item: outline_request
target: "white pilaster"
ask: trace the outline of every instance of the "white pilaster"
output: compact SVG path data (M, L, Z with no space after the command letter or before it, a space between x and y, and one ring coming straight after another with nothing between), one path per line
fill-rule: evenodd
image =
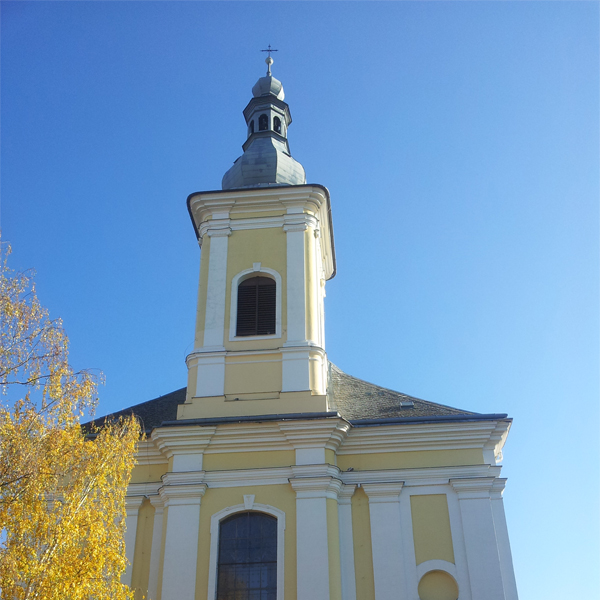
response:
M505 600L498 544L495 528L490 494L494 481L494 477L481 477L479 478L451 479L450 483L458 495L464 536L472 598L474 600Z
M287 345L306 344L306 299L305 276L305 245L304 236L308 226L302 213L298 215L289 215L283 228L286 233L287 247Z
M369 499L369 504L375 592L375 600L405 600L409 598L406 581L400 506L400 496L403 485L402 481L397 483L382 483L364 484L363 488Z
M138 497L126 497L126 515L125 548L127 563L126 569L121 578L121 583L131 586L137 529L138 515L139 511L144 499L143 495Z
M518 596L516 582L513 565L507 526L502 496L506 482L506 478L496 478L491 489L491 502L499 554L502 577L505 595L506 600L518 600Z
M228 240L231 230L228 225L227 218L223 220L208 230L207 234L210 238L209 270L208 275L204 337L203 348L223 349L225 326L225 311L227 262Z
M338 511L340 538L340 554L342 589L342 600L356 600L356 588L354 558L352 516L351 499L356 489L356 485L343 485L338 495Z
M291 484L296 493L296 503L297 525L296 529L297 543L297 600L329 600L330 590L327 515L327 498L337 499L337 494L342 485L340 480L330 477L304 477L290 479Z
M154 516L152 540L151 545L150 567L148 589L148 597L152 600L158 599L158 579L160 568L160 559L162 540L163 521L164 511L164 501L162 497L158 495L154 495L149 497L151 503L155 510Z
M180 485L166 485L160 489L160 494L167 509L167 523L164 556L161 600L195 600L195 590L198 542L201 499L207 488L205 483Z

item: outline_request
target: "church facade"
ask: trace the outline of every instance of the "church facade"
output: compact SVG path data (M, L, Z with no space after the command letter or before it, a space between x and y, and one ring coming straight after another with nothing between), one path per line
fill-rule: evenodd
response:
M223 190L194 193L188 197L188 211L202 249L194 350L187 358L187 387L122 412L138 414L148 435L141 444L127 498L126 554L130 563L123 581L153 600L517 600L517 595L502 497L505 481L500 475L502 450L511 422L505 414L481 414L424 401L348 376L329 361L325 350L324 303L326 282L335 275L336 263L329 192L321 185L307 185L303 167L291 157L287 137L291 116L281 83L272 76L270 56L267 75L259 79L244 114L248 129L243 154L223 177Z

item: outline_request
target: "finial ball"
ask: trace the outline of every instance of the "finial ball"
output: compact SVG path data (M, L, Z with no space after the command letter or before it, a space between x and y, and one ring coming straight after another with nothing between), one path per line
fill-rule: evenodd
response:
M273 64L273 60L270 56L265 59L265 63L270 66L271 65Z

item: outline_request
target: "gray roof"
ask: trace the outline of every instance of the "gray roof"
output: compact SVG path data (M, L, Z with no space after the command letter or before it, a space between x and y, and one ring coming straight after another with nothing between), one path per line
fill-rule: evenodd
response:
M387 419L415 420L449 418L484 418L484 415L423 400L370 383L346 374L333 364L329 362L329 380L328 391L331 411L336 411L345 419L351 422L389 420ZM185 402L186 388L182 388L168 394L125 409L97 420L95 424L100 425L107 418L112 419L127 415L134 414L140 418L144 431L150 431L166 422L177 421L177 406ZM505 415L492 415L496 417L505 417ZM296 419L303 415L294 415Z

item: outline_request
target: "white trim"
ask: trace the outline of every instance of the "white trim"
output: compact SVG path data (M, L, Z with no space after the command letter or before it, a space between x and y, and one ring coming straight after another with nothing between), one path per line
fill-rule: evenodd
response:
M444 560L434 559L423 562L416 567L418 581L420 581L425 574L432 571L442 571L447 573L452 576L457 583L458 587L457 574L457 570L454 564Z
M206 295L206 312L205 317L203 347L223 347L225 310L228 243L228 237L231 233L231 229L213 231L211 228L208 233L211 239L209 255L208 276Z
M127 562L126 568L121 577L121 583L131 586L131 582L137 533L138 518L139 510L144 500L143 496L139 497L126 497L125 502L126 513L125 524L125 533L124 537L126 558Z
M308 228L303 219L301 224L283 226L286 233L287 285L286 299L287 303L287 343L306 342L306 284L305 261L305 247L304 232ZM282 388L288 392L285 380ZM306 367L308 377L308 363Z
M150 567L148 589L148 598L154 599L158 597L158 581L160 566L160 557L163 534L164 500L158 495L151 495L149 500L155 511L154 516L151 545L150 563Z
M229 337L229 341L249 341L267 339L274 339L281 338L282 330L281 305L282 305L282 279L280 274L275 270L262 266L261 263L253 263L253 267L242 271L233 277L231 285L230 314ZM249 276L253 276L259 273L264 273L272 277L276 283L276 329L275 334L250 336L236 336L237 318L237 289L240 283Z
M338 494L338 512L340 555L340 562L342 593L342 600L356 600L356 582L355 575L353 531L351 499L356 489L357 485L343 485Z
M215 600L217 591L217 581L219 530L220 522L224 519L236 513L248 512L245 503L225 508L211 516L210 539L209 575L208 582L208 600ZM284 600L284 555L285 533L285 512L275 507L258 503L253 503L252 507L252 511L265 513L275 517L277 520L277 600ZM244 499L246 502L246 495Z

